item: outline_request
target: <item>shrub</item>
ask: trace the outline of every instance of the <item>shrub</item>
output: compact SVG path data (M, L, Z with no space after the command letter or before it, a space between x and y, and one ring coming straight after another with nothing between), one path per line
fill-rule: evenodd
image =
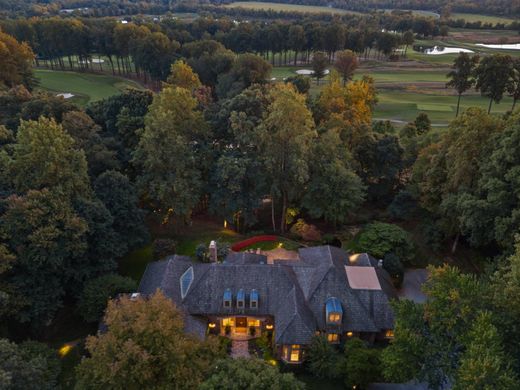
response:
M101 319L109 299L114 297L121 293L127 293L135 291L137 287L136 283L133 279L115 274L109 274L93 279L86 283L78 303L78 311L85 321L90 322L96 322Z
M391 217L395 219L406 220L412 218L415 211L417 207L417 202L414 196L408 191L402 190L395 196L392 202L388 207L388 211Z
M154 259L161 259L167 256L175 254L176 250L176 244L174 240L168 239L157 239L153 241L152 247L153 255Z
M346 388L353 388L355 387L365 389L371 383L381 381L382 378L380 356L380 351L376 349L368 347L365 342L357 338L352 338L345 343L345 358L343 362L341 372Z
M415 249L408 233L403 229L396 225L378 222L370 223L360 234L357 245L359 250L370 254L377 258L381 259L388 253L393 253L399 257L404 263L412 263L415 258Z
M307 365L309 372L320 378L337 378L339 375L340 356L335 347L330 344L325 336L320 335L318 336L314 336L309 347L307 358Z
M222 262L227 256L229 254L230 248L230 244L225 242L219 243L218 241L217 243L217 259Z
M199 260L201 262L208 262L208 247L203 243L199 243L201 244L198 244L195 251L195 255L198 261Z
M404 267L399 257L393 253L389 253L385 254L383 261L383 267L391 276L394 280L396 287L400 287L401 286L404 274Z
M302 239L306 241L321 241L322 237L320 232L315 225L308 224L302 219L298 219L296 223L291 227L290 231Z

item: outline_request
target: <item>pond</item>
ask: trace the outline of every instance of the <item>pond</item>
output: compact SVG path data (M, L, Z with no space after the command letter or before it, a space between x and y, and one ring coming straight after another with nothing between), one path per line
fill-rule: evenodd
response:
M476 46L480 46L488 48L496 49L515 50L520 50L520 43L515 43L517 44L476 44Z
M453 54L457 54L462 52L467 53L474 53L474 51L467 49L458 47L430 46L417 46L417 45L412 48L416 51L426 54L430 55Z

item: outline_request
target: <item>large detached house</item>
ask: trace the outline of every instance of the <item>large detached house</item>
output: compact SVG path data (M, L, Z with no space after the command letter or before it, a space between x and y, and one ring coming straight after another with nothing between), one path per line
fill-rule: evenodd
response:
M266 333L273 338L280 358L289 363L300 363L303 359L305 347L315 334L325 334L330 343L338 343L349 337L358 337L371 341L391 337L393 333L394 319L389 301L396 296L390 277L377 260L365 254L352 255L332 245L300 249L298 260L276 260L268 263L266 256L252 253L230 253L223 263L194 263L187 257L175 255L164 260L149 264L139 286L139 293L145 295L154 293L158 288L185 313L185 330L202 338L209 332L233 338L256 336Z

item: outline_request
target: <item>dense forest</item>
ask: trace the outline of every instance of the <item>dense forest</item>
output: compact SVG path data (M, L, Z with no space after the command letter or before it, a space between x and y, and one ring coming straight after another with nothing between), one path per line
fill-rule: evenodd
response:
M375 254L398 283L404 268L425 265L411 235L399 225L414 224L430 254L439 254L453 264L430 268L425 304L402 301L395 303L396 321L395 340L383 351L352 339L340 353L318 337L310 349L308 370L317 377L338 380L350 387L381 380L403 382L419 378L438 390L448 382L458 389L493 388L511 390L519 388L520 228L520 114L514 105L520 97L520 61L507 55L457 56L446 81L461 98L473 86L490 101L488 112L474 107L459 113L446 129L434 129L426 113L400 128L372 118L379 94L369 76L353 79L360 58L375 50L380 58L389 59L401 45L411 45L415 38L442 34L441 22L408 14L390 14L383 18L314 20L237 23L229 19L199 18L191 22L139 20L124 24L114 18L37 17L1 20L0 40L0 336L0 386L10 389L55 388L63 365L46 343L49 331L66 316L79 316L92 335L102 317L110 330L87 338L82 360L73 371L75 389L123 388L136 383L145 388L167 388L174 380L180 389L220 389L233 372L243 374L245 383L260 379L267 388L298 389L304 386L293 377L262 361L226 361L222 339L195 340L182 332L182 315L160 292L146 301L125 298L107 303L108 298L136 290L136 281L118 274L120 258L154 239L156 231L170 225L175 233L190 226L196 215L208 215L230 223L238 233L256 229L284 236L293 227L312 220L335 232L352 223L367 225L355 249ZM155 90L130 89L83 107L37 88L32 66L71 70L75 60L87 69L150 80ZM274 61L282 64L307 63L321 89L312 95L310 79L299 75L272 83L270 77ZM480 256L474 273L462 273L450 260L462 250ZM491 109L507 95L513 96L513 106L505 115L494 115ZM109 59L104 68L87 61L101 54ZM261 222L259 210L267 203L268 224ZM328 80L324 81L326 67L332 68ZM63 5L89 6L85 1Z

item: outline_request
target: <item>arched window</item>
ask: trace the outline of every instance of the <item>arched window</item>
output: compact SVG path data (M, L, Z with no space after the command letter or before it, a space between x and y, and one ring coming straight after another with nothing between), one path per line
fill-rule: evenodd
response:
M181 298L183 299L186 295L193 281L194 277L193 267L189 267L183 274L180 278Z
M229 288L225 290L223 296L223 304L224 308L226 308L230 309L232 304L232 293L230 289Z
M343 312L342 308L341 303L338 298L333 297L329 297L326 302L326 324L341 324Z

